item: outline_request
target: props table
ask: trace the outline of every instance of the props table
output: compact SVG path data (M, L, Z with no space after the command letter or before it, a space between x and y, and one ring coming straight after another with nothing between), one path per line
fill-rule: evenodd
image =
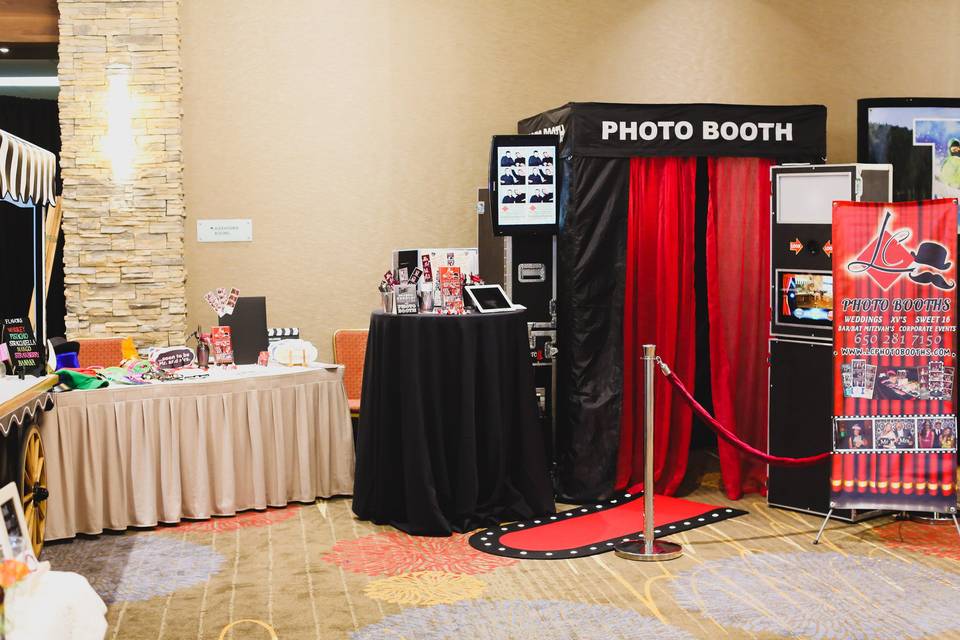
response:
M538 419L524 311L453 316L427 314L403 316L374 313L371 318L367 345L358 436L357 470L353 509L360 518L389 524L414 535L447 535L497 521L533 517L554 511L553 492L546 461L544 439Z
M139 386L120 386L58 394L55 410L46 413L41 428L47 454L49 497L46 539L58 539L88 533L219 515L232 515L241 510L285 505L289 501L312 501L319 497L352 492L354 453L348 405L342 382L342 368L315 366L306 369L247 365L231 370L211 369L210 378Z

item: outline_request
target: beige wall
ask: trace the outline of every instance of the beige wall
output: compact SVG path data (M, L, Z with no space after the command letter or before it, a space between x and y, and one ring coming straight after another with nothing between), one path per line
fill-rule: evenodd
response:
M188 310L192 324L214 320L201 295L214 286L238 286L244 295L267 294L270 325L299 325L327 358L333 329L363 327L376 300L375 288L395 247L475 245L475 189L484 182L489 135L514 132L517 119L569 101L667 102L704 101L765 104L822 103L828 106L828 160L840 162L855 160L856 98L908 95L944 96L960 94L960 44L952 32L960 17L960 2L689 0L614 2L419 1L185 0L181 10L183 36L185 187L187 203ZM199 245L196 241L196 218L247 217L254 219L253 244Z

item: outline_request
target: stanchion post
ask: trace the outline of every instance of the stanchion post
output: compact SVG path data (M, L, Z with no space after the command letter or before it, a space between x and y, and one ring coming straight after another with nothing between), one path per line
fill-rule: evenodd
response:
M657 359L655 345L645 343L643 347L644 379L644 533L642 540L627 540L614 546L616 555L624 559L643 561L663 561L677 558L682 555L682 547L678 544L655 539L654 500L654 387L655 364Z

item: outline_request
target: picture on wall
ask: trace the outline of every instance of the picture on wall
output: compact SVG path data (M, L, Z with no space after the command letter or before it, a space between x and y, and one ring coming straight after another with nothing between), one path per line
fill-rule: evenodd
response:
M889 163L893 165L893 189L895 201L960 197L960 99L932 98L876 98L858 100L858 161L866 163Z

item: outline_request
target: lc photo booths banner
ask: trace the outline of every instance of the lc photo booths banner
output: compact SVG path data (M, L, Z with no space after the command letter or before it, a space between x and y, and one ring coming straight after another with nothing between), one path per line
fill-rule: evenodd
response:
M955 417L957 244L957 202L954 198L904 203L869 203L835 202L833 214L834 277L834 444L831 505L837 508L954 512L957 504L956 487L957 422Z
M558 197L557 276L558 337L556 443L556 490L561 497L575 502L607 498L643 479L642 343L650 342L701 401L711 407L733 433L756 448L766 450L766 353L769 264L763 247L769 247L769 166L776 162L822 162L825 156L826 109L821 105L773 106L700 104L647 105L595 103L570 103L518 122L519 134L549 133L561 136L562 183ZM663 379L657 379L654 442L656 491L672 495L685 475L691 439L692 412ZM731 499L763 488L766 469L719 442L724 491Z

